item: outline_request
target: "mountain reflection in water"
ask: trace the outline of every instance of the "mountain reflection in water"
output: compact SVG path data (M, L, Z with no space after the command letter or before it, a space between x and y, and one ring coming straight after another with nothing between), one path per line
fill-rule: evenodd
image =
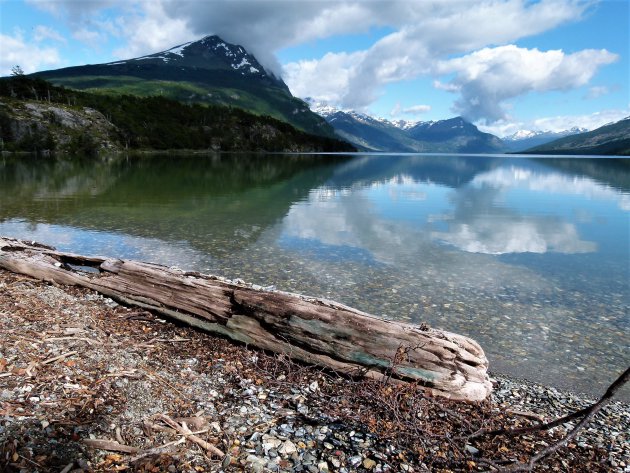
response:
M243 279L288 290L333 298L380 316L433 325L474 337L486 348L493 369L576 390L598 393L628 361L630 289L630 167L627 160L570 158L526 159L492 156L367 155L230 155L167 157L38 160L21 158L0 160L0 234L42 241L68 250L141 259Z

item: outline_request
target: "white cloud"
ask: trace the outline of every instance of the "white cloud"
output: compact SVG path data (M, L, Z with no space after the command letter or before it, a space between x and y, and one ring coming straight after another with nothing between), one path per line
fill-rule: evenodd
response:
M608 94L610 91L609 87L603 86L594 86L589 88L588 92L585 96L585 98L590 99L596 99L604 95Z
M307 60L291 63L285 66L283 70L283 77L295 96L302 97L311 96L320 101L336 104L342 102L344 97L349 93L348 88L356 67L364 60L365 52L349 53L329 53L319 60ZM322 80L323 76L327 79Z
M483 119L490 123L506 118L505 101L530 92L544 92L554 90L568 90L582 86L588 83L600 66L614 62L619 57L605 50L584 50L568 55L560 50L540 51L536 49L519 48L513 44L494 48L485 48L468 55L439 62L435 71L440 74L456 74L449 83L460 96L456 101L454 107L456 112L473 120Z
M0 56L0 75L10 75L12 66L19 65L25 73L31 73L42 69L42 66L52 67L60 64L61 60L59 52L56 48L47 46L44 47L38 44L26 41L21 32L16 32L14 37L0 33L0 44L2 44L2 53Z
M99 31L87 28L81 28L75 31L74 31L72 35L74 39L91 46L97 46L101 43L105 41L105 35Z
M517 0L476 2L472 8L468 2L406 2L405 6L393 1L394 7L385 9L392 12L388 18L377 16L372 20L376 24L377 18L397 30L378 41L371 47L363 52L361 62L347 65L340 58L336 60L328 55L321 60L328 63L337 62L344 78L344 92L338 104L348 108L363 109L376 99L385 84L414 78L423 75L448 73L436 69L433 65L446 56L469 53L492 44L504 44L525 37L540 33L566 22L578 20L590 4L586 1L543 1L535 3L527 3ZM336 79L332 73L325 75L329 68L322 68L322 74L305 76L297 72L304 64L294 63L289 66L292 73L286 80L291 90L312 89L318 83ZM568 59L564 64L563 74L574 82L575 75L582 71ZM495 120L502 115L500 107L491 107L487 110L474 110L482 113L491 112L489 119ZM451 90L461 90L463 83L441 85ZM311 60L308 65L312 69L318 70ZM593 59L578 56L574 59ZM450 62L444 60L442 67ZM374 15L381 14L375 10Z
M46 40L50 40L62 43L67 43L66 39L57 31L47 26L41 25L37 25L34 30L34 41L39 42Z
M158 1L144 0L138 3L138 12L117 18L116 25L121 34L125 36L127 42L125 46L114 51L114 55L120 58L129 58L157 52L191 40L196 39L188 27L187 20L171 16L166 12L163 4ZM198 5L204 5L197 2L189 2Z
M430 105L426 105L420 104L421 105L416 105L408 107L402 109L402 112L408 114L413 115L417 115L429 112L431 110L431 106Z
M417 115L423 114L428 112L432 109L430 105L415 105L407 107L402 107L400 103L401 102L397 102L393 109L391 110L390 115L393 117L399 116L400 114Z
M590 114L572 115L564 115L548 117L541 117L528 121L518 120L512 117L505 120L500 120L490 125L478 124L478 128L482 131L501 137L509 136L520 130L561 132L575 128L583 128L589 130L595 129L610 123L616 122L630 116L630 107L623 109L613 109L598 111Z
M533 129L538 130L563 131L574 127L585 128L589 130L595 129L607 124L618 121L630 116L630 107L625 109L616 109L599 111L591 114L577 115L562 115L550 117L546 117L535 119L532 123Z

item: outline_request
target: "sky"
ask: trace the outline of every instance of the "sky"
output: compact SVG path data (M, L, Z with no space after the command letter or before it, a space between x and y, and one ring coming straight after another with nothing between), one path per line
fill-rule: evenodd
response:
M344 109L350 109L393 120L437 120L461 115L484 130L502 137L523 129L560 131L577 126L590 129L630 116L630 0L301 0L0 0L0 75L8 75L17 64L27 73L76 65L102 63L154 53L216 33L226 41L244 46L271 72L282 77L294 95Z

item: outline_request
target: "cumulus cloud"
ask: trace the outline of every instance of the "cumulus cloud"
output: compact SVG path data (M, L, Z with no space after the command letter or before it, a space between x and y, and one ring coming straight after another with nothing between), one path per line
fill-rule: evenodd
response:
M121 35L126 37L126 45L115 50L114 55L120 58L129 58L157 52L194 39L188 25L187 20L169 15L160 1L145 0L139 3L137 12L133 11L124 16L117 17L116 26ZM190 2L198 6L198 2Z
M20 31L16 31L13 36L0 34L0 43L4 52L0 56L0 75L10 75L12 66L19 65L25 73L31 73L42 69L43 65L50 67L59 65L61 62L59 51L54 47L46 46L42 46L37 42L33 42L26 40Z
M585 96L586 99L596 99L604 95L608 94L610 91L609 87L603 86L592 86L594 87L590 87L586 95Z
M66 39L57 31L47 26L39 25L34 28L33 38L35 42L41 42L46 40L50 40L62 43L67 43Z
M506 118L504 104L506 100L532 92L544 92L554 90L567 90L579 87L588 83L600 66L616 61L618 56L605 50L584 50L569 55L560 50L540 51L536 49L519 48L513 44L494 48L485 48L464 56L439 62L436 69L439 74L456 74L449 84L451 89L460 95L454 106L454 111L472 120L484 119L488 122L494 122Z
M623 109L614 109L597 112L591 114L577 115L562 115L550 117L546 117L535 119L532 123L533 129L540 130L561 131L577 127L592 130L610 123L616 122L630 116L630 107Z
M72 33L73 38L86 44L92 46L96 46L105 40L105 35L98 31L86 28L80 28Z
M392 117L396 117L400 115L400 114L417 115L423 114L428 112L432 109L430 105L426 105L420 104L407 107L402 107L400 103L401 102L397 102L393 109L391 110L390 114Z
M319 101L335 104L341 103L345 96L349 94L350 79L356 67L364 60L365 52L355 53L329 53L319 60L307 60L291 63L285 66L283 72L283 76L295 96L302 97L310 96ZM324 78L324 80L315 80L318 78Z
M616 122L630 116L630 107L623 109L611 109L595 112L590 114L570 115L563 115L547 117L541 117L528 121L518 120L512 117L498 121L489 125L478 125L479 130L501 137L509 136L520 130L560 132L576 128L591 130L595 129L610 123Z
M432 65L447 55L463 54L493 44L501 44L542 32L566 22L579 19L589 4L585 2L570 1L526 3L521 1L476 2L473 9L468 3L456 2L405 2L406 8L394 1L389 18L380 20L397 30L378 41L370 48L362 52L362 61L344 67L344 88L347 92L342 96L339 105L349 108L362 109L371 104L379 94L385 84L414 78L423 75L440 73ZM291 66L291 74L286 78L290 89L316 89L318 83L334 79L330 76L301 74L296 72L302 65L294 62ZM329 62L336 60L327 55L324 61ZM313 70L318 68L308 64Z

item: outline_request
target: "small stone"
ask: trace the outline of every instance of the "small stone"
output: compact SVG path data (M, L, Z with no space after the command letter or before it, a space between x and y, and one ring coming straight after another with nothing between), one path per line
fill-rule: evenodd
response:
M363 467L369 470L375 467L376 466L376 462L373 460L369 458L365 458L363 461Z
M477 455L479 454L479 450L472 446L468 444L466 444L465 449L467 451L473 455Z
M258 473L262 473L267 462L263 459L254 455L249 455L246 459L246 463L250 465L249 466L252 472Z
M283 455L289 455L297 451L297 449L296 445L289 440L284 441L278 450L279 453Z
M329 471L329 467L327 462L325 461L318 463L318 470L319 472L328 473Z

